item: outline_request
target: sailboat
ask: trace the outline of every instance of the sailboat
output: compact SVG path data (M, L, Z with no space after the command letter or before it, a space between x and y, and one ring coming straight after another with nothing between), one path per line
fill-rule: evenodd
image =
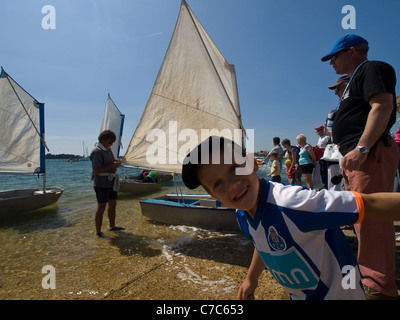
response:
M82 141L82 147L83 151L82 156L80 159L80 161L87 161L91 160L89 158L88 149L85 145L84 141Z
M125 115L121 113L111 98L109 93L106 103L105 109L101 126L100 131L101 132L105 130L110 130L114 132L116 136L116 140L111 147L112 152L115 158L119 158L120 154L120 150L122 145L121 138L122 138L123 130Z
M100 129L100 133L105 130L109 130L113 131L116 135L116 140L111 147L114 157L119 158L122 145L121 141L123 130L125 115L121 113L109 94L108 95L102 122ZM120 187L119 191L125 193L137 194L150 192L156 189L158 190L161 186L150 184L142 184L142 181L128 179L130 177L126 177L127 179L120 179Z
M72 163L72 162L89 161L89 157L87 147L85 147L85 144L83 140L82 144L83 152L81 158L80 156L76 157L70 157L72 158L68 159L68 162Z
M40 103L21 87L1 68L0 81L0 127L2 139L0 139L0 174L15 175L41 175L43 178L43 189L21 189L0 191L0 218L17 215L17 214L41 208L56 203L64 190L58 187L46 187L45 147L47 148L45 143L44 116L44 103Z
M185 0L182 0L179 14L171 40L140 121L135 131L122 161L128 164L150 168L161 171L172 172L177 176L181 173L183 159L191 149L211 135L218 135L235 140L241 146L243 142L243 131L234 65L229 64L205 30ZM169 224L183 224L206 228L232 230L238 228L234 209L227 207L209 195L188 193L182 194L178 192L151 199L140 200L142 214L153 220ZM239 136L234 134L240 132Z

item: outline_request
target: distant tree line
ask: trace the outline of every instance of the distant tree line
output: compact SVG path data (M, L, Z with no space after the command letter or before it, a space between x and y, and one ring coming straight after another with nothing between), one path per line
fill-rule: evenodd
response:
M255 151L254 153L254 156L259 157L265 157L269 152L269 150L263 150L259 151Z
M82 156L81 155L67 154L53 154L49 153L44 157L47 159L65 159L78 158L82 158Z

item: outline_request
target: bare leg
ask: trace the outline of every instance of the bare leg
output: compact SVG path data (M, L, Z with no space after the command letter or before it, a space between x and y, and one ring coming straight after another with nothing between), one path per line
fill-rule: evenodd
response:
M312 176L311 174L303 174L304 179L308 188L311 189L313 189L313 185Z
M116 215L116 206L117 202L116 199L112 199L108 201L108 215L110 227L112 229L116 227L115 225Z
M95 223L96 231L97 235L101 235L101 230L103 218L103 214L105 210L106 206L106 203L98 203L97 212L96 210L95 219Z

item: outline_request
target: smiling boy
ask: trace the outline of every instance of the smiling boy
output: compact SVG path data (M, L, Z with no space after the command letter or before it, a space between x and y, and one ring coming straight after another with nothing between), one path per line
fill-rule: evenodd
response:
M388 212L384 218L391 220L400 219L400 194L386 193L364 195L354 192L342 192L323 190L319 192L296 186L288 186L258 178L256 174L258 166L255 160L247 156L244 161L242 149L230 140L214 136L204 141L190 152L183 163L182 172L182 180L188 188L193 189L201 185L213 196L225 204L237 209L237 219L243 234L251 240L255 247L252 261L246 278L240 288L238 295L239 299L253 299L258 278L266 266L274 277L290 294L291 299L365 299L356 259L339 226L358 223L366 216L376 218L384 212ZM342 285L343 278L347 275L341 270L349 270L349 265L356 277L355 287L350 289ZM211 147L219 144L219 151ZM217 158L223 158L223 161L213 161Z

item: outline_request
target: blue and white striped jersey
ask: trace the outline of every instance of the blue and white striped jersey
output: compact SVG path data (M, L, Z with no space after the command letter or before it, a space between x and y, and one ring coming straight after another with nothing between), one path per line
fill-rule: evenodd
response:
M352 192L343 192L323 190L318 192L314 190L305 189L299 186L286 186L282 184L263 180L263 191L253 220L243 211L237 209L237 219L243 234L252 241L267 267L276 280L290 293L291 299L365 299L360 277L357 261L340 227L344 225L350 225L362 220L364 213L363 203L360 195ZM348 270L352 270L354 286L342 283L347 281Z

